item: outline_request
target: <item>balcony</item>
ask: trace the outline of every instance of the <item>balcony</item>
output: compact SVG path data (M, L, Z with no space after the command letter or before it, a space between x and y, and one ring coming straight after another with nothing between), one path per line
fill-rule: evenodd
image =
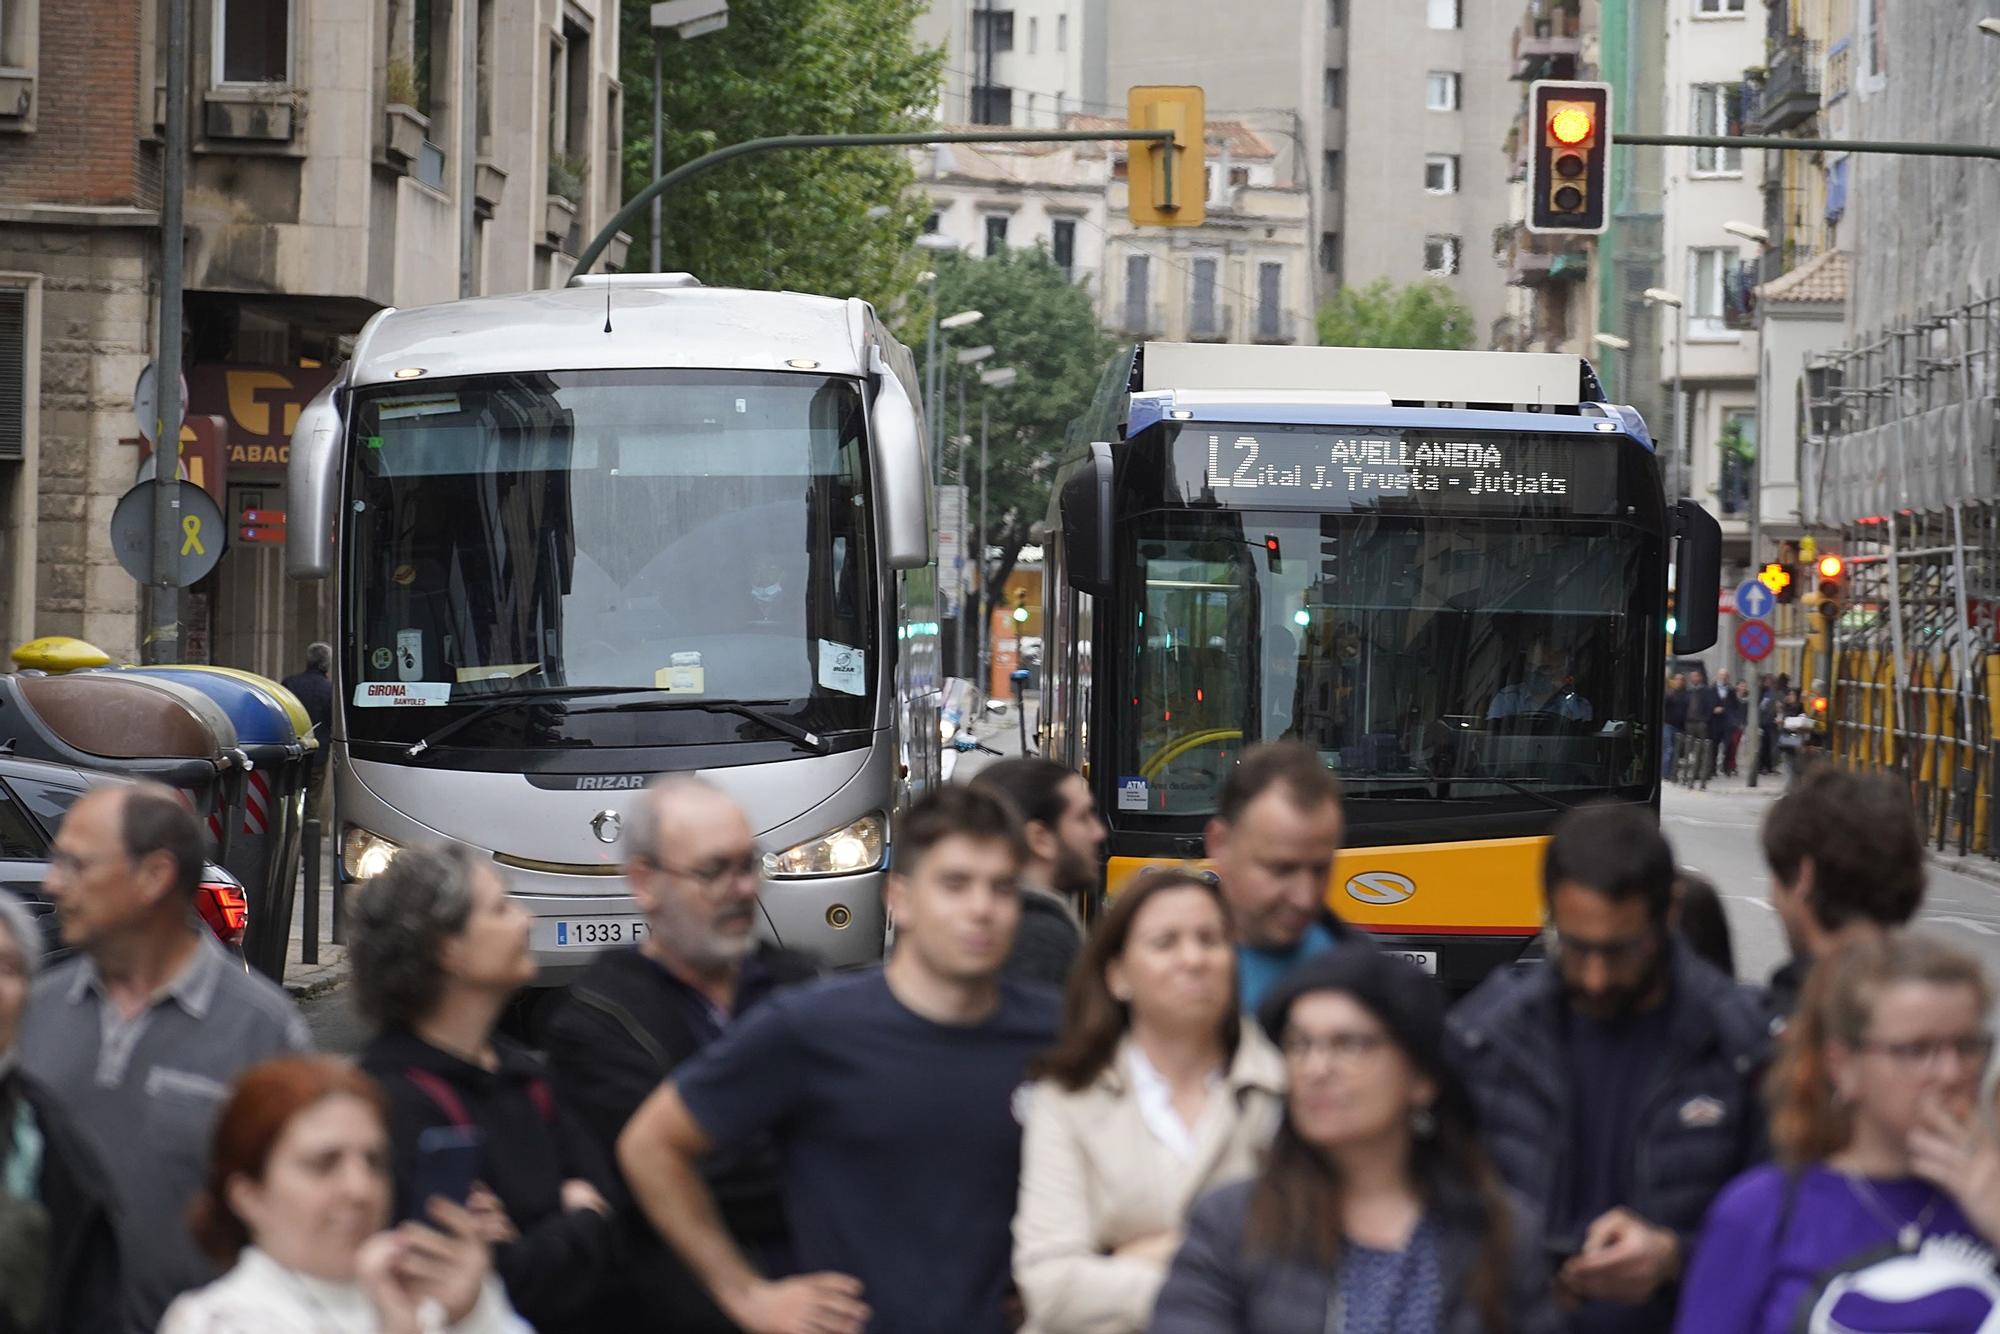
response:
M1775 48L1770 63L1760 80L1746 79L1744 116L1746 133L1774 134L1789 130L1813 118L1819 110L1821 86L1821 44L1792 34Z
M1164 310L1161 306L1140 301L1126 300L1117 307L1112 322L1115 332L1132 336L1158 338L1165 334Z
M1543 17L1531 18L1514 31L1512 51L1512 79L1528 81L1547 78L1576 79L1583 46L1578 15L1572 11L1556 10Z
M1256 309L1250 333L1252 342L1267 344L1288 344L1312 341L1301 336L1301 320L1296 312L1271 304L1260 304Z
M1733 262L1723 274L1724 327L1736 332L1755 328L1755 289L1760 281L1759 260Z
M1188 340L1198 342L1227 342L1230 338L1233 312L1230 308L1213 304L1193 303L1189 306L1188 323Z
M1553 284L1581 281L1588 274L1590 247L1586 238L1535 234L1516 224L1510 228L1504 228L1496 239L1505 241L1505 261L1508 285L1535 288Z

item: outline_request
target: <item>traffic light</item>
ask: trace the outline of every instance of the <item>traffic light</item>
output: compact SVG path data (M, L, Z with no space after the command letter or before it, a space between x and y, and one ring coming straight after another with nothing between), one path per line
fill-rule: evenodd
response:
M1795 581L1789 566L1779 562L1769 562L1758 573L1759 582L1771 591L1777 601L1785 603L1793 601L1795 594L1794 587Z
M1669 589L1667 593L1665 627L1666 633L1670 640L1676 632L1678 627L1677 610L1677 590Z
M1829 629L1838 621L1844 601L1843 594L1844 561L1838 554L1828 553L1820 556L1817 563L1819 600L1818 611Z
M1030 613L1026 603L1026 594L1024 590L1015 590L1015 605L1011 613L1012 620L1018 624L1024 624L1028 621Z
M1540 80L1531 85L1531 107L1527 229L1535 233L1602 234L1608 223L1608 152L1611 130L1611 87L1608 83Z
M1199 86L1152 85L1128 89L1128 121L1132 129L1173 130L1173 145L1150 141L1132 141L1128 146L1128 219L1135 225L1188 227L1204 224L1207 187L1205 164L1205 98Z

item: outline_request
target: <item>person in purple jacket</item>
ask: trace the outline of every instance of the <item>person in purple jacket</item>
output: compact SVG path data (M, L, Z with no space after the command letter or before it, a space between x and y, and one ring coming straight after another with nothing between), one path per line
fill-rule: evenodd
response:
M2000 1202L1992 1190L1995 1144L1976 1107L1979 1078L1994 1043L1985 1021L1992 997L1977 961L1954 948L1919 934L1894 932L1847 945L1815 969L1772 1074L1772 1140L1781 1160L1738 1176L1714 1203L1683 1287L1676 1334L1838 1334L1845 1331L1926 1331L1932 1334L1968 1334L2000 1327L2000 1279L1992 1248L2000 1239Z

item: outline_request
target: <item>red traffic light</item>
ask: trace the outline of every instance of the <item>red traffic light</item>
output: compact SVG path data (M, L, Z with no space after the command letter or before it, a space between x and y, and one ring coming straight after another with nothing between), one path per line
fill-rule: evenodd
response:
M1823 714L1827 711L1828 705L1828 699L1824 696L1815 696L1812 702L1813 709L1816 713Z
M1817 568L1821 577L1825 579L1838 579L1844 571L1844 561L1836 554L1829 553L1820 557Z

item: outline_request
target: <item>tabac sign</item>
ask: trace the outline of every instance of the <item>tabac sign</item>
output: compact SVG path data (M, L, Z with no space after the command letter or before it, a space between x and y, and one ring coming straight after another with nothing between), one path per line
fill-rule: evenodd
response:
M196 364L188 373L189 412L218 415L227 421L227 455L230 474L282 473L288 463L290 435L305 405L338 373L334 367L254 366L223 364Z

